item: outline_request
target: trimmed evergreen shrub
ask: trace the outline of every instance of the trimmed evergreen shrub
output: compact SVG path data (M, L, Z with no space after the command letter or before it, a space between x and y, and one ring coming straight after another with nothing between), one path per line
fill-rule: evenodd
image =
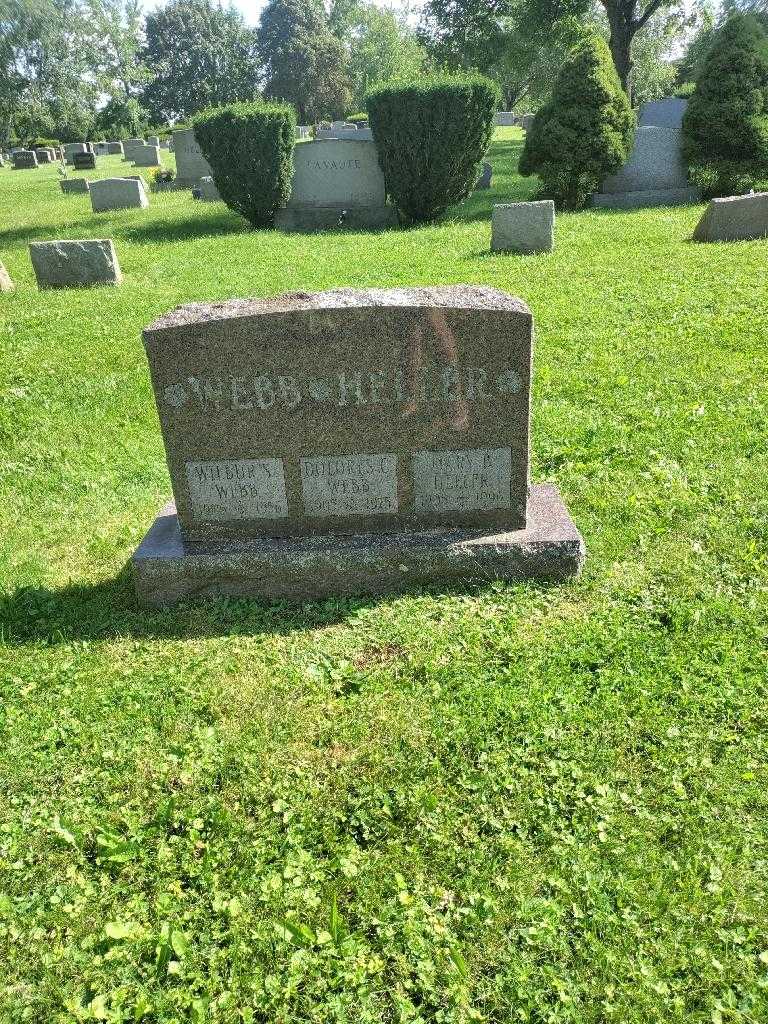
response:
M272 224L275 210L284 205L290 197L296 122L294 109L287 104L256 102L236 103L202 112L193 121L195 136L211 169L214 182L222 198L230 208L239 213L254 227L266 227Z
M706 58L683 119L683 152L692 181L701 187L707 196L739 194L745 192L768 176L768 41L760 24L750 15L732 15L719 31Z
M628 99L622 88L606 42L595 33L589 33L575 47L556 79L551 100L538 111L527 134L519 168L523 176L538 175L542 183L541 195L553 199L559 208L580 209L606 175L616 172L628 158L634 140L635 118Z
M389 195L403 217L411 222L427 222L437 219L448 207L467 199L475 184L493 132L493 120L500 98L498 87L488 79L478 75L461 76L436 76L416 82L387 84L372 90L366 97L368 116Z

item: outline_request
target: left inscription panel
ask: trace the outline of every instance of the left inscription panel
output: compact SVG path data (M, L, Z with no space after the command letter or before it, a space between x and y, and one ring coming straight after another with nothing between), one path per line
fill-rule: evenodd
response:
M279 519L288 516L284 468L282 459L264 459L216 460L185 463L192 517L197 520Z

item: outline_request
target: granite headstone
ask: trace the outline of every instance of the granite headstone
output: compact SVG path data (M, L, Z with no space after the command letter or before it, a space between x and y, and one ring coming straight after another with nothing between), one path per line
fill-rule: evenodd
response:
M375 591L437 579L535 576L559 580L579 571L584 546L553 487L529 487L529 423L533 322L523 302L492 288L450 286L437 288L325 292L182 307L149 325L144 336L175 501L160 516L133 559L141 598L160 605L192 594L251 594L276 597Z
M305 142L295 149L291 197L286 207L276 212L275 225L284 230L313 230L343 226L360 228L393 226L396 222L395 210L386 203L385 185L374 142L334 140Z
M176 158L176 181L180 187L190 188L197 184L201 177L212 176L212 169L204 157L200 146L196 139L194 129L178 130L173 133L173 148Z

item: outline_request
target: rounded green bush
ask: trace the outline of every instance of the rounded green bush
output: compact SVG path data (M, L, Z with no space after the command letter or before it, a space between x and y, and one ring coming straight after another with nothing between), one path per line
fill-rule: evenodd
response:
M690 177L708 196L738 194L746 191L768 176L768 41L760 24L750 15L732 15L718 33L703 66L683 119L683 154L688 164Z
M230 208L239 213L254 227L267 227L273 223L275 211L290 199L295 139L296 117L293 108L286 104L256 101L232 104L202 112L193 121L195 136L212 171L212 177L223 200Z
M589 33L574 49L556 79L551 100L538 111L528 132L520 163L520 172L526 176L537 174L542 182L542 195L553 199L559 208L577 209L583 206L605 176L615 172L625 163L633 145L635 120L628 98L622 88L607 45L599 35Z
M451 206L462 201L469 196L479 176L481 162L488 148L493 133L493 119L500 97L498 87L488 79L478 75L433 77L414 82L387 84L372 90L366 98L368 116L389 195L403 218L412 222L428 222L437 219Z

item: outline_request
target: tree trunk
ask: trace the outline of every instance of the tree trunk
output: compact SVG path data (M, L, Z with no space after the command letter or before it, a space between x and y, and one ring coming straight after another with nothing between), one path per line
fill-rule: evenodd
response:
M604 0L610 28L610 34L609 47L621 84L631 101L631 92L630 77L633 64L631 56L631 45L635 30L634 23L635 3L626 4L618 0Z

